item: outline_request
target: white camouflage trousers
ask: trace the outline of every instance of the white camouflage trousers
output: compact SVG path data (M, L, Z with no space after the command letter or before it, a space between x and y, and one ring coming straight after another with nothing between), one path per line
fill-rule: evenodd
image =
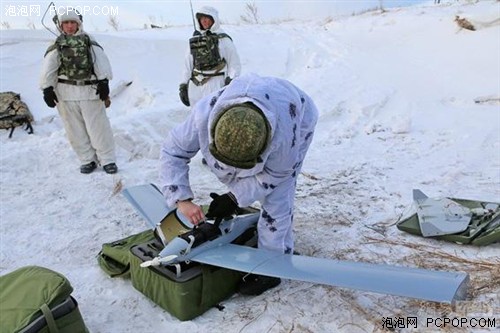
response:
M86 164L94 161L103 165L115 162L115 147L113 135L104 104L101 100L83 100L81 101L62 101L58 102L57 107L65 128L67 136L72 147L80 159L81 164Z

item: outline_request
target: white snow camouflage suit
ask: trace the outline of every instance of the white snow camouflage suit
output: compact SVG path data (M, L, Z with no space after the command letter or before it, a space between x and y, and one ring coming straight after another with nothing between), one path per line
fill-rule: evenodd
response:
M185 55L184 68L181 79L181 83L188 83L188 95L191 108L203 97L223 87L227 76L233 79L239 76L241 71L241 66L239 56L235 47L231 39L227 37L219 38L219 52L221 59L225 59L226 63L225 67L220 70L224 75L211 77L207 82L202 85L196 86L191 80L194 68L194 61L189 45ZM208 31L215 34L225 33L220 27L218 13L213 7L202 7L197 13L211 16L214 22L211 28L204 31L197 20L195 25L202 35L206 35ZM202 73L210 74L215 72L215 70L207 70ZM203 75L198 75L200 79L204 77Z
M96 94L96 84L81 86L58 82L58 79L71 79L64 75L57 75L61 62L58 49L56 48L46 54L43 60L40 78L40 88L43 89L52 86L59 100L57 108L63 122L68 139L82 165L94 161L104 165L115 162L115 148L113 135L110 123L106 113L105 105ZM90 53L92 57L94 74L85 80L95 80L112 79L112 70L108 59L102 48L92 44ZM80 22L78 31L74 36L86 34L83 30L83 26Z
M235 79L231 84L207 96L198 102L187 120L171 130L162 147L160 159L160 176L161 188L169 207L175 207L176 201L194 197L190 186L188 173L190 161L200 150L209 168L229 189L235 196L240 207L246 207L257 201L261 203L261 214L258 222L259 248L289 253L293 250L293 233L292 229L294 200L297 176L300 172L304 158L311 142L318 116L318 111L312 99L296 86L285 80L248 74ZM271 125L271 142L261 156L263 162L250 169L239 169L224 164L215 159L209 150L209 145L213 140L210 135L210 129L213 121L219 113L230 106L247 102L251 102L262 110Z

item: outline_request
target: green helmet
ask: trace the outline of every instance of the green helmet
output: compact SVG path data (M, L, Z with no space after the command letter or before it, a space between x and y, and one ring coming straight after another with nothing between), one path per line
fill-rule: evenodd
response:
M216 159L228 165L243 169L249 169L254 167L260 160L259 156L268 146L271 131L269 123L261 110L251 103L246 103L233 106L220 113L213 123L211 129L211 134L213 141L209 146L209 150Z

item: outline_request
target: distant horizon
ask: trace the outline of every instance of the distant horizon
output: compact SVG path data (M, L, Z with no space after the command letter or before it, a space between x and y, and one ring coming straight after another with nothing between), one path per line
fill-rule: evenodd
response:
M217 9L222 24L236 24L244 22L242 17L252 19L246 5L256 4L258 23L267 23L292 19L301 20L321 19L338 16L355 14L380 7L389 8L414 5L429 2L429 0L392 0L326 1L322 0L310 1L220 1L191 1L194 12L203 6L211 6ZM159 26L179 26L192 24L191 7L189 1L169 0L153 0L147 1L129 0L113 1L69 1L59 2L55 4L57 11L65 7L75 7L83 14L84 27L85 31L97 31L114 30L109 21L112 16L117 23L119 29L141 29L152 24ZM43 29L42 18L47 13L44 21L45 25L52 27L52 17L56 11L47 9L49 4L45 1L34 0L30 1L17 1L2 1L2 9L0 19L0 29Z

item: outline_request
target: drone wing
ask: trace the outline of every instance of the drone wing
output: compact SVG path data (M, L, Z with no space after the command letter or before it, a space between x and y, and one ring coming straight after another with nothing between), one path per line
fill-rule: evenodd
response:
M122 193L129 202L149 224L154 229L172 209L167 206L163 197L159 189L153 184L143 184L145 185L140 185L129 187L123 190Z
M329 259L277 253L270 251L231 244L226 244L201 252L190 259L202 263L250 273L308 282L394 295L439 302L451 303L456 300L465 299L469 275L462 272L446 272L386 265L333 260Z

